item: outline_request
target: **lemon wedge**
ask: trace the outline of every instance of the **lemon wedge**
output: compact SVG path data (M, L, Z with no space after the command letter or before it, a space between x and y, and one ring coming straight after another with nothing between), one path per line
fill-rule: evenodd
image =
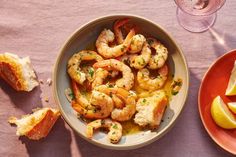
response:
M236 114L236 102L231 102L227 104L229 105L228 106L231 111L235 114Z
M216 96L218 97L215 97L212 103L211 108L211 115L216 124L221 127L227 129L232 129L236 128L236 120L234 116L230 111L227 106L223 101L220 96Z
M229 96L236 95L236 60L234 63L234 66L231 72L231 73L228 84L225 95Z

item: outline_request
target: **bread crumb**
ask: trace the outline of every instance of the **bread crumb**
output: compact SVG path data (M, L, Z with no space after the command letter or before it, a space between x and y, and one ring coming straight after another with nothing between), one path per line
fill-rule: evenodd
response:
M47 97L45 97L44 100L45 102L49 102L49 98Z
M50 78L48 78L46 82L49 87L52 83L52 79Z
M15 124L17 119L16 117L12 116L11 115L8 119L8 123L13 124Z
M39 83L41 84L45 84L44 83L42 79L39 79Z

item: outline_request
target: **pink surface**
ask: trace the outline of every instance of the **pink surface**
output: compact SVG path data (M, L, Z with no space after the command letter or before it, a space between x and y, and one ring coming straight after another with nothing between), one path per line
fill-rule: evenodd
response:
M62 119L58 121L47 138L39 141L31 141L26 138L18 138L15 134L16 128L10 126L7 122L8 116L13 115L18 116L22 114L30 113L31 109L38 107L47 106L56 107L52 95L52 87L44 84L29 93L17 93L1 80L0 81L0 156L71 156L102 156L117 156L121 157L126 156L164 156L168 157L173 156L186 156L223 157L231 155L223 150L213 142L203 127L199 115L197 105L197 95L199 86L204 73L214 60L227 51L236 47L236 34L235 30L236 20L235 16L236 12L236 1L228 1L218 13L217 20L212 30L198 34L188 32L178 25L175 14L176 8L174 1L159 0L154 2L141 0L137 1L126 0L122 0L118 2L114 0L106 1L93 0L87 1L67 1L59 0L55 1L43 0L38 1L34 0L20 0L14 1L0 0L0 53L5 52L10 52L15 53L23 57L30 56L39 79L46 81L52 74L52 68L61 46L71 33L80 26L92 19L105 15L119 13L129 13L143 16L161 25L169 31L182 48L187 58L191 75L189 95L187 103L185 108L176 124L171 131L159 140L145 147L139 149L127 151L115 151L103 149L93 145L87 142L75 134ZM42 101L40 97L49 97L49 103Z

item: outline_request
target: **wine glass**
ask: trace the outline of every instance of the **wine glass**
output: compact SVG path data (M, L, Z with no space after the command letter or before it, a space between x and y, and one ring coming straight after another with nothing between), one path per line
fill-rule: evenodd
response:
M175 4L176 3L178 7L176 13L178 21L181 26L187 30L191 32L202 32L208 30L214 23L216 19L216 13L224 4L226 0L175 0Z

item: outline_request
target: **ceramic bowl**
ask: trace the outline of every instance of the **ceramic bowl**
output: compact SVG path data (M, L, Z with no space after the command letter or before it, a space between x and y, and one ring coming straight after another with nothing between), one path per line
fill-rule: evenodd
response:
M172 127L175 123L181 112L184 106L187 97L189 85L189 73L187 64L183 53L177 44L171 36L161 27L153 22L144 18L132 15L110 15L112 16L101 17L90 22L77 29L69 38L62 47L55 64L53 78L53 89L56 103L57 103L64 119L73 130L80 136L86 140L96 145L104 148L113 149L125 150L130 149L134 149L149 144L154 141L158 139L168 132ZM141 28L141 31L146 32L144 33L155 37L163 43L167 48L169 52L168 61L167 60L171 73L174 74L175 78L179 77L183 79L183 85L178 95L174 96L170 102L163 117L163 121L158 129L153 131L144 131L129 135L123 136L121 140L118 144L112 144L108 141L106 133L101 132L97 132L91 141L85 137L85 131L86 127L85 123L78 119L75 112L72 108L65 95L64 92L66 88L70 87L70 81L69 77L67 73L67 63L70 57L75 53L81 50L86 48L89 44L94 43L99 34L104 28L108 28L112 29L112 24L113 26L115 20L123 18L130 18L130 21Z

